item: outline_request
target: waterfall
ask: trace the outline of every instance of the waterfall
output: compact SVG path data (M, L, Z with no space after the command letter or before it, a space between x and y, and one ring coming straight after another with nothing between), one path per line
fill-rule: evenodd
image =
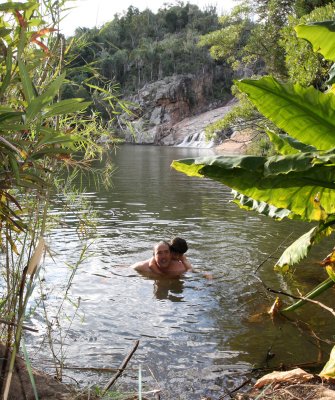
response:
M209 148L214 147L215 144L213 139L209 140L206 139L206 136L205 131L200 131L202 132L192 133L188 134L181 142L177 142L174 147L183 147L202 148Z

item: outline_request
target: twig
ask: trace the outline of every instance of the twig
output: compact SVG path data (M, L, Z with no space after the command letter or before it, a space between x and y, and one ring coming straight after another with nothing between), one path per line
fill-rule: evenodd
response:
M110 380L104 388L103 391L102 395L104 395L106 392L115 382L122 374L126 367L128 363L135 351L136 351L139 344L139 340L136 340L135 344L130 352L127 356L123 361L120 366L118 371Z
M11 326L17 326L19 325L13 322L10 322L0 318L0 323L1 323ZM38 333L39 331L37 330L23 325L22 327L24 330L28 330L29 331Z
M161 399L160 398L160 391L161 393L160 385L157 379L154 374L149 365L147 367L149 370L151 375L156 382L157 386L158 384L159 389L158 389L156 394L157 400Z
M302 296L296 296L280 290L276 290L266 286L262 280L259 277L255 276L255 278L259 280L262 283L266 290L272 293L284 295L288 297L292 298L296 300L301 300L315 304L328 311L335 317L335 310L329 307L318 301Z
M223 400L227 397L230 397L228 398L233 399L233 395L232 394L227 388L223 387L223 390L227 393L219 397L219 400Z
M318 301L310 299L305 297L301 297L300 299L308 302L313 303L328 311L335 317L335 310L329 307Z
M69 366L65 365L61 367L64 369L73 370L86 371L90 371L106 373L111 373L119 371L119 369L115 368L103 368L91 367L87 367Z
M242 384L232 390L231 393L233 393L239 390L247 384L251 382L251 378L250 378L246 380L242 383Z
M276 249L263 260L257 267L254 272L254 273L258 272L259 268L274 255L283 244L292 236L293 232L291 232L279 245Z

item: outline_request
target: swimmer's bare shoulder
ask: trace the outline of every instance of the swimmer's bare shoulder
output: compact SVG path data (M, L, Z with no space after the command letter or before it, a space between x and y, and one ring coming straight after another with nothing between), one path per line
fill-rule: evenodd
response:
M141 273L149 272L151 271L150 266L149 264L150 260L144 260L146 261L141 261L133 264L129 267L139 272L143 272Z

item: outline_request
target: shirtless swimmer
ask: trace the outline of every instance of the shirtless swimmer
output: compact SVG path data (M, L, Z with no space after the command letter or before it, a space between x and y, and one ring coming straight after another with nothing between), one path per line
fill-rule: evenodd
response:
M144 274L165 276L170 277L174 277L179 276L187 271L187 269L184 264L174 259L173 261L169 243L164 241L161 241L154 246L153 256L155 260L155 263L150 263L151 259L135 263L130 267L134 269L138 272Z

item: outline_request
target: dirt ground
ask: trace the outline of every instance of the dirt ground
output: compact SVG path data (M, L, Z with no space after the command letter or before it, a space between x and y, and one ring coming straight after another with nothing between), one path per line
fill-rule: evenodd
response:
M307 382L298 382L290 384L289 383L281 384L273 384L261 389L254 389L248 393L238 393L233 398L237 400L271 400L334 400L335 396L334 385L327 383L322 383L319 379L315 378L313 381Z
M244 129L246 130L238 131L234 132L230 138L225 140L222 144L218 145L215 149L215 152L220 155L223 154L243 154L251 143L255 136L255 133L248 129Z
M34 378L36 385L39 400L81 400L88 399L87 393L82 393L71 386L63 384L52 377L34 369ZM24 360L16 356L16 361L8 398L10 400L34 400L36 399L31 381ZM0 397L2 400L5 387L5 382L4 378L8 373L10 354L6 351L4 346L0 344L0 366L1 370L0 377ZM89 398L93 400L97 398L91 395Z

